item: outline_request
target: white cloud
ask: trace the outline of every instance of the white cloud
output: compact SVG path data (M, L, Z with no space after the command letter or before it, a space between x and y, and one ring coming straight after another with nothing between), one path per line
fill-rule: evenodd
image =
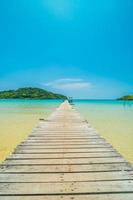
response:
M78 78L80 79L70 78L66 78L62 79L58 79L47 83L43 83L44 86L50 86L51 88L58 89L73 90L85 89L86 88L90 89L91 87L91 83L86 81L83 81L85 80Z

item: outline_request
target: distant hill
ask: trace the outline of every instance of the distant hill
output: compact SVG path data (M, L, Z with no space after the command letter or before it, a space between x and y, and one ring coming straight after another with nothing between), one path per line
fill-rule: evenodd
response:
M56 94L43 89L38 88L26 87L24 88L20 88L16 90L0 91L0 99L67 99L67 97L65 96L60 94Z
M133 100L133 95L128 95L118 98L118 100Z

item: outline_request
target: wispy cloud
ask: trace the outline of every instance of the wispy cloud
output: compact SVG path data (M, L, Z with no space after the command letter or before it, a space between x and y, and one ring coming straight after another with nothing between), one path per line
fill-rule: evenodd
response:
M55 89L59 89L72 90L76 90L88 88L88 89L91 88L91 83L79 78L80 79L72 78L64 78L62 79L58 79L47 83L43 83L44 86L48 86Z

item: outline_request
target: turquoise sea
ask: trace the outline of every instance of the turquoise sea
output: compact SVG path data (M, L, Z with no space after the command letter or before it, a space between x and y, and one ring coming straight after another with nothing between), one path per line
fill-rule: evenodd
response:
M106 100L76 100L74 101L75 105L75 108L83 115L85 119L87 119L90 124L108 141L128 160L133 163L133 101L128 101Z
M74 100L74 106L90 124L116 148L126 159L133 163L133 101L123 102L124 101L106 100ZM1 161L5 159L7 155L11 153L17 144L21 142L30 132L33 128L37 125L39 118L47 118L54 109L59 106L62 101L58 100L0 100L0 159Z

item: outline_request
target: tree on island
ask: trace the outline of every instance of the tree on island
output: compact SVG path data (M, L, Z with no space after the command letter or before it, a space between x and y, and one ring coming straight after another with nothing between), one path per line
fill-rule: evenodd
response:
M118 98L118 100L133 100L133 95L128 95Z
M48 91L43 89L30 87L26 87L24 88L20 88L16 90L0 91L0 99L67 99L67 97L61 94L58 94L51 92Z

